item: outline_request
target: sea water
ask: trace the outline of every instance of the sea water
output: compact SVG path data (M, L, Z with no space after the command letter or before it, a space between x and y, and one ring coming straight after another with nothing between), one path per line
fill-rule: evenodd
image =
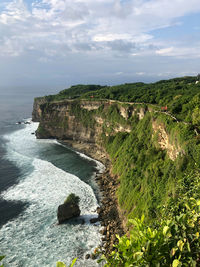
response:
M103 165L87 157L73 151L65 147L54 140L37 140L34 134L39 124L24 120L24 124L16 125L13 121L1 123L1 146L0 153L1 159L0 164L1 168L0 173L0 255L6 255L4 262L4 266L43 266L56 266L56 262L60 260L64 262L68 265L74 258L79 257L75 266L99 266L94 260L85 260L85 255L92 252L100 243L100 225L95 225L90 223L90 219L97 216L96 209L98 205L97 197L98 193L98 188L94 181L94 176L96 171L103 171ZM71 220L61 225L57 225L57 218L56 214L58 205L62 204L68 195L73 192L80 197L80 202L81 216L77 219ZM10 125L9 130L5 130L8 125Z

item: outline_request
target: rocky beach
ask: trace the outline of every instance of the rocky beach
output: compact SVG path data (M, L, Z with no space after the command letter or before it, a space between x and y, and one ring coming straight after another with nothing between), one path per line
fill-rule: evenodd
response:
M100 206L97 210L98 215L98 219L100 223L103 228L100 232L102 235L102 244L100 250L104 252L105 255L109 255L113 249L113 244L116 244L118 241L116 235L123 235L125 231L125 222L123 221L116 197L116 191L119 185L119 181L117 176L112 174L112 167L111 162L107 153L101 147L94 144L82 142L71 140L63 140L62 144L66 145L81 153L83 153L88 156L103 163L105 167L105 171L101 174L97 172L95 179L98 184L100 188L101 193L100 202Z

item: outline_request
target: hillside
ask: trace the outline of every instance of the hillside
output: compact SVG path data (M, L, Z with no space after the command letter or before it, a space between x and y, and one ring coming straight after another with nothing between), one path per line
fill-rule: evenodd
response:
M120 185L117 191L118 202L122 213L124 217L130 219L130 223L135 225L129 238L123 237L119 240L118 253L113 253L108 262L108 266L129 266L134 262L136 266L182 266L198 266L199 254L199 225L200 219L199 212L200 184L199 180L200 156L200 137L199 133L200 121L200 87L196 77L183 77L150 84L139 83L114 86L75 86L67 90L63 90L57 95L35 99L33 114L33 120L41 121L37 132L37 138L57 138L61 140L74 140L96 144L107 152L112 163L111 173L119 179ZM132 229L131 224L128 229Z

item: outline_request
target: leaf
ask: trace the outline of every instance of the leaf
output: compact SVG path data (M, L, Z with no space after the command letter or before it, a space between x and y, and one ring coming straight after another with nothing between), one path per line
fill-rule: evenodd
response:
M177 267L182 265L180 261L176 259L175 259L172 264L172 267Z
M57 262L56 267L66 267L66 265L62 262Z
M177 243L177 245L180 251L182 251L183 250L184 242L181 240L180 239Z
M164 226L163 231L163 235L166 235L169 229L169 226Z
M186 203L185 202L185 206L189 211L190 209L190 208L188 204Z
M4 258L6 257L4 256L0 256L0 261Z
M141 217L141 222L143 223L145 218L144 213Z
M130 245L130 241L128 240L126 240L126 246L129 247Z
M189 242L187 242L187 248L190 253L191 251L191 250Z
M69 266L72 267L73 267L77 259L76 257L72 262L73 263Z
M137 252L133 254L134 259L137 259L138 260L142 258L143 254L143 252Z
M175 254L177 250L177 248L172 248L170 253L171 255L172 258Z

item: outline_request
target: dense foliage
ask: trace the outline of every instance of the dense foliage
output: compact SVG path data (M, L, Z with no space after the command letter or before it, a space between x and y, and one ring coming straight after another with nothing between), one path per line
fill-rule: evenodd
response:
M180 266L199 266L200 260L200 241L199 237L200 223L200 174L193 172L179 180L176 192L176 197L169 200L167 206L163 206L162 216L160 220L158 220L156 226L147 226L144 222L144 214L141 219L128 220L134 226L130 232L130 237L125 236L121 237L118 237L119 243L115 248L115 249L107 260L107 264L104 266L114 266L118 267L131 266L171 266L175 267Z
M144 84L146 83L128 83L120 85L112 86L88 85L76 85L72 86L68 89L62 90L59 94L46 96L43 98L48 101L56 101L66 99L82 98L83 99L111 99L126 102L148 103L155 104L161 106L167 106L168 111L173 114L175 114L178 119L186 121L195 125L200 125L200 111L199 107L200 101L200 82L196 83L199 77L190 77L186 76L186 77L170 79L171 80L162 80L158 82L154 83Z
M79 97L83 94L89 92L91 96L91 92L93 95L93 91L95 91L103 88L106 86L94 85L74 85L67 89L65 89L59 92L58 94L54 95L50 95L43 97L48 101L59 101L65 99L74 99Z

